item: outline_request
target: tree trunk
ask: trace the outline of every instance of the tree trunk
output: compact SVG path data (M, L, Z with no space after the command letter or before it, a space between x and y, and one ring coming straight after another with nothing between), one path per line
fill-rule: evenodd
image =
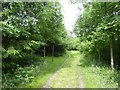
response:
M99 63L101 59L100 52L101 51L98 51Z
M52 47L52 61L53 63L54 51L54 44Z
M111 63L111 69L114 70L114 62L113 49L113 37L111 37L110 47L110 51Z
M44 58L46 55L46 49L44 44Z

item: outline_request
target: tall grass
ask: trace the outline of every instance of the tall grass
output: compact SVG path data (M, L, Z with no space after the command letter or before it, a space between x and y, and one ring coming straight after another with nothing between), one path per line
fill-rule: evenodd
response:
M81 67L84 79L85 87L88 88L116 88L120 87L120 72L116 70L114 71L110 70L112 69L106 65L104 65L100 62L99 62L96 60L92 58L94 57L86 56L83 54L81 54L80 59L80 67Z

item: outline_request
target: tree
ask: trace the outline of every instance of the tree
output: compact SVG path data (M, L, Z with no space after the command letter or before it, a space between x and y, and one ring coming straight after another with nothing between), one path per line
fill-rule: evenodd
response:
M90 53L93 53L95 56L97 52L98 54L96 55L100 58L98 59L104 59L107 57L104 57L104 53L111 53L107 56L108 61L110 56L111 60L111 65L112 71L114 68L114 62L115 62L118 60L114 60L114 57L118 56L119 53L113 54L116 52L113 50L118 50L116 49L120 47L114 47L116 46L115 43L116 41L119 42L118 40L120 32L119 29L120 24L119 23L118 18L120 18L119 13L119 8L120 6L118 2L93 2L91 3L85 3L84 6L84 11L83 15L80 16L76 23L76 25L74 31L79 38L80 36L82 43L85 40L89 42L91 42L91 44L89 43L88 45L92 46L90 48L86 47L83 48L89 48ZM115 63L117 64L119 62Z
M18 63L18 59L22 59L23 60L22 58L34 55L36 55L36 52L42 52L42 50L44 50L44 56L45 56L47 49L45 51L45 46L52 47L50 46L52 45L56 45L61 44L63 47L62 39L64 42L63 32L65 32L64 25L63 27L62 20L63 18L61 12L60 13L61 8L60 4L57 2L16 2L2 2L3 9L1 13L0 14L2 16L2 20L0 23L0 24L2 27L2 41L3 45L2 49L3 55L2 54L3 62L3 66L5 69L7 64L8 65L11 67L12 63ZM43 49L41 50L40 48L41 48ZM41 47L43 47L44 45L44 48Z

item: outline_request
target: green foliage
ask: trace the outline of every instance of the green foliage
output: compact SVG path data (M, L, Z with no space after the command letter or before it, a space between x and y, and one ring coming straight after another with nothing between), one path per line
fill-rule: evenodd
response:
M93 54L93 56L98 57L99 57L99 59L107 60L109 64L110 62L109 58L105 59L107 58L105 57L110 57L110 48L111 40L113 40L113 46L114 52L113 50L115 61L113 62L117 62L115 64L119 66L119 56L120 52L117 51L120 47L119 48L120 44L120 33L119 29L120 25L118 18L120 18L119 13L119 8L120 6L118 2L93 2L91 3L84 3L84 11L82 15L80 16L76 23L74 30L75 34L80 38L80 43L79 45L80 51L85 52L87 54ZM106 56L105 55L106 53ZM116 57L118 58L115 58Z
M84 76L83 81L84 79L85 87L88 88L118 88L120 83L119 79L120 77L120 72L116 70L114 71L111 70L109 66L107 66L100 62L97 61L99 60L93 59L93 56L88 55L86 56L85 54L81 53L80 60L80 67Z
M22 67L19 65L17 65L17 69L14 72L14 74L10 72L9 72L5 74L3 72L2 78L3 88L32 88L30 87L35 88L40 88L40 87L42 88L44 83L46 82L46 81L52 74L53 73L61 66L65 59L67 59L68 55L67 54L61 57L55 57L53 62L52 63L51 57L48 57L42 58L39 56L32 56L32 58L30 57L25 57L24 60L22 59L23 60L18 63L21 64L19 63L23 64L27 63L27 65L26 65L23 67Z
M3 53L3 57L2 55L3 61L4 61L17 58L21 58L26 56L30 54L35 54L36 50L37 50L43 46L46 45L51 46L49 45L56 44L54 45L60 44L64 47L63 43L64 39L64 36L67 34L62 32L66 32L62 23L62 15L60 11L61 7L59 3L55 2L54 3L50 2L29 2L31 3L25 2L3 2L2 4L3 10L0 14L2 17L2 21L0 22L0 26L2 26L2 33ZM63 35L64 33L65 35Z
M3 82L5 82L3 85L6 87L14 87L21 83L24 84L30 81L32 71L35 71L35 66L32 67L31 65L38 62L39 64L38 59L39 59L36 55L36 54L41 56L42 58L43 54L42 54L38 54L42 52L43 53L44 47L43 49L44 46L50 48L51 48L52 45L56 46L55 51L57 51L58 46L59 48L59 52L56 52L55 55L57 56L62 55L65 51L65 44L64 40L65 40L67 34L65 30L64 26L62 23L63 17L61 13L61 4L60 6L59 2L2 2L2 12L0 12L0 16L2 17L2 21L0 21L0 26L2 29L2 57L3 65L2 63L3 75ZM47 51L46 49L46 53L49 53L51 56L51 51ZM40 62L42 65L44 61L40 61ZM30 75L29 72L29 71L31 71ZM15 75L12 74L15 73Z
M38 61L37 59L32 62L34 63L28 66L22 67L17 64L17 66L16 64L17 69L15 69L14 74L12 72L8 72L5 74L3 73L2 77L3 81L2 79L3 86L2 84L3 88L17 87L23 85L24 85L31 82L33 78L34 78L41 72L41 68L43 61L41 64L42 58L41 59L40 56ZM26 60L29 59L28 57ZM26 63L21 62L24 64Z
M66 48L69 50L78 50L79 48L78 49L79 43L79 38L68 37L66 43Z
M91 47L92 49L94 45L93 46L92 42L86 40L86 41L81 42L80 46L79 44L79 49L81 52L85 52L87 55L87 53L91 53L92 51Z

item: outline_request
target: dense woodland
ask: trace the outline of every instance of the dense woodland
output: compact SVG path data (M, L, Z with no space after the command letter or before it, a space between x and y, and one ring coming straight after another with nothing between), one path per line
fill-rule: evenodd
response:
M61 13L61 7L59 3L45 2L18 2L20 3L14 2L5 2L1 4L3 9L2 12L0 14L2 16L2 20L0 23L0 24L2 27L2 55L2 64L3 74L6 73L14 73L18 66L19 67L23 67L28 66L34 63L36 63L37 59L36 61L38 55L43 56L45 57L46 55L53 56L58 56L65 52L65 39L67 35L64 26L62 22L63 17ZM44 62L42 58L41 61L42 64ZM4 74L3 77L4 79Z
M74 29L75 34L76 32L77 37L79 37L80 41L79 49L81 52L85 52L87 54L91 54L95 57L98 62L103 62L111 66L112 69L117 68L115 69L120 69L120 2L93 2L91 3L83 4L84 6L84 11L83 15L80 16L76 23L76 25Z
M3 53L3 57L2 55L3 61L3 72L10 71L7 69L6 71L6 65L10 70L11 68L9 67L16 67L17 63L18 65L20 60L21 64L22 65L26 64L21 62L25 61L25 60L22 59L28 57L35 55L42 55L40 56L52 55L52 49L57 50L54 55L56 55L60 54L64 52L64 39L66 36L66 32L62 23L62 18L63 18L60 11L60 7L59 3L50 3L42 2L44 3L38 2L40 3L35 2L31 3L25 2L20 3L14 2L16 3L3 3L3 12L1 12L2 18L2 22L0 23L2 26L2 34L3 40L2 38L3 47L2 49Z
M50 63L54 62L54 58L62 56L67 53L65 52L68 50L78 50L86 55L90 55L98 62L100 62L109 67L114 71L115 70L119 71L120 67L120 3L118 2L95 2L83 3L84 9L84 10L83 14L79 16L78 20L77 20L74 28L74 32L76 36L76 38L75 38L68 36L68 35L63 22L63 16L61 12L61 6L59 2L2 2L2 12L0 12L0 16L2 17L2 21L0 21L0 25L2 29L2 80L3 88L6 87L16 87L24 85L31 82L42 70L41 67L45 67L46 61L45 57L51 57L52 62Z

